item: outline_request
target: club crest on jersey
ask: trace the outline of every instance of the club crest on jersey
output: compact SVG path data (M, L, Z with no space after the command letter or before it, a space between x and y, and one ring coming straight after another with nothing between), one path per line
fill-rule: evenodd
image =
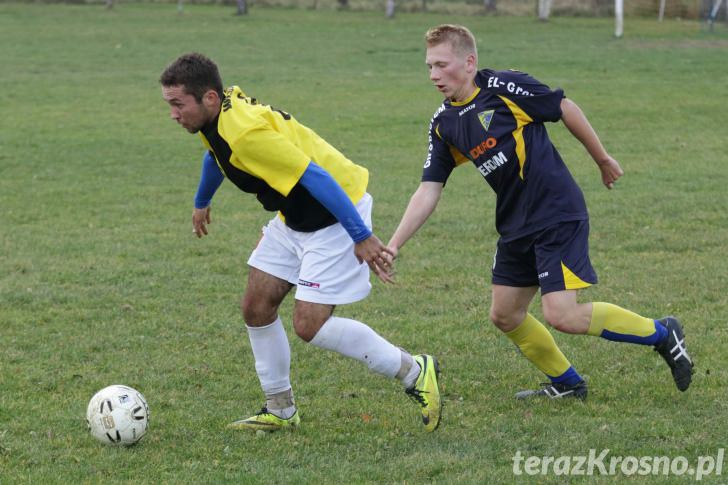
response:
M488 131L489 127L490 124L494 114L494 110L490 110L478 113L478 117L480 121L486 132Z

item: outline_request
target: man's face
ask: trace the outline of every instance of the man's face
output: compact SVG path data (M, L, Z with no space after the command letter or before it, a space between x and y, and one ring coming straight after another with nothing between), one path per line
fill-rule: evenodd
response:
M458 54L449 42L443 42L437 45L427 47L426 54L426 63L430 71L430 78L434 85L445 97L454 101L463 101L472 94L474 88L473 77L476 67L475 55L471 54Z
M184 87L179 85L173 86L162 86L162 94L164 99L170 106L170 117L183 127L190 133L196 133L207 123L213 119L217 112L214 108L218 95L213 91L208 91L203 97L202 102L198 102L193 95L186 93ZM214 95L214 100L210 99Z

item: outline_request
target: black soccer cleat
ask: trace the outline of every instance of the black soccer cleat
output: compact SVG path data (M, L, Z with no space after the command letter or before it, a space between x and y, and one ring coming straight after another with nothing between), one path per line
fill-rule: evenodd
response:
M548 382L550 383L544 383L542 388L538 390L524 390L515 394L516 399L528 399L536 397L546 397L550 399L575 398L583 400L587 399L588 389L586 384L583 380L573 386L568 386L563 384Z
M663 325L667 328L668 334L667 338L655 345L655 351L661 355L670 367L673 378L677 387L681 391L686 391L690 385L692 379L693 367L693 362L687 351L684 333L678 319L672 316L668 316L658 320Z

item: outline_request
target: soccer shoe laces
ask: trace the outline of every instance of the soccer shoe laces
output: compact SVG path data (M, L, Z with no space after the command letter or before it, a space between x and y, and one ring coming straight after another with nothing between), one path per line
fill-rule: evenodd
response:
M267 406L263 406L260 411L251 416L248 420L252 419L259 416L268 415L281 419L283 419L272 413L267 409Z
M405 391L409 398L418 404L422 407L426 407L427 405L426 399L424 395L428 392L421 390L414 387Z

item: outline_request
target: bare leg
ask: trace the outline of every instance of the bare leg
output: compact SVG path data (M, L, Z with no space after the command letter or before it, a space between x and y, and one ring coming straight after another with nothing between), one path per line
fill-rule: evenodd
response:
M255 360L255 368L266 397L266 408L280 417L287 418L293 415L295 408L290 379L290 348L286 333L278 314L280 304L292 287L291 284L255 268L251 266L246 290L241 302L241 309L247 326L248 334Z
M278 309L281 303L292 287L291 283L273 276L254 267L250 267L247 288L241 300L241 309L244 320L249 327L256 327L268 325L276 319L278 315Z
M491 320L495 326L504 332L508 332L514 329L521 324L524 320L528 311L528 307L536 292L539 287L512 287L500 285L492 285L492 301L490 313Z
M572 334L586 334L590 325L592 314L592 303L577 303L577 290L564 290L550 293L543 295L542 300L543 311L545 320L554 328L559 331Z

